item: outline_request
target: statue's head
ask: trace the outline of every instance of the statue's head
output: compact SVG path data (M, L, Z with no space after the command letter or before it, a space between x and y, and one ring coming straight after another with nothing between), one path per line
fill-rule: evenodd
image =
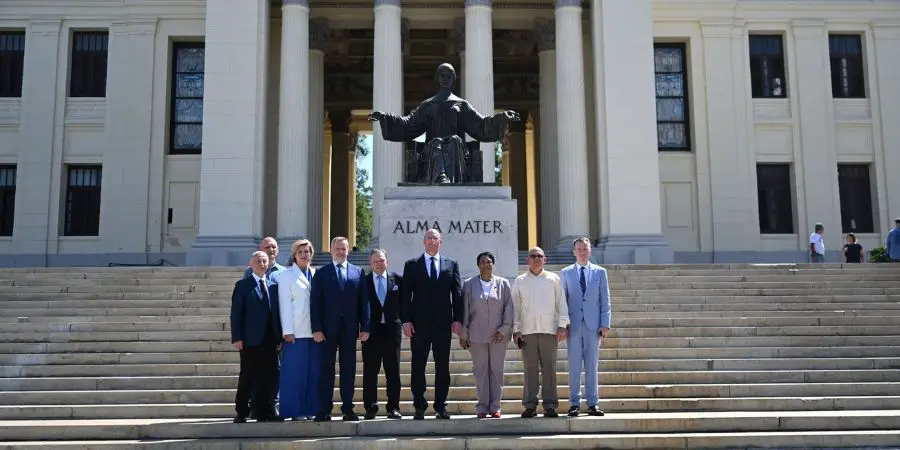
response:
M440 87L448 89L452 87L454 83L456 76L453 66L447 63L443 63L438 66L436 73L436 78L438 83Z

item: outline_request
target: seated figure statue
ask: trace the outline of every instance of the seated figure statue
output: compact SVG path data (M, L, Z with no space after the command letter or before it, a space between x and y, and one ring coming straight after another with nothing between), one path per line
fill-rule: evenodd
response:
M451 90L456 76L454 68L450 64L444 63L437 68L436 76L440 89L436 95L424 101L407 116L401 116L375 111L369 116L369 120L379 122L382 137L386 140L396 142L404 142L412 140L425 133L426 137L426 147L424 153L426 160L425 177L417 177L427 179L429 184L454 184L463 182L465 173L465 155L466 149L464 138L466 134L480 142L495 142L501 140L507 132L509 123L520 119L517 113L509 110L486 117L479 114L468 101L453 94Z

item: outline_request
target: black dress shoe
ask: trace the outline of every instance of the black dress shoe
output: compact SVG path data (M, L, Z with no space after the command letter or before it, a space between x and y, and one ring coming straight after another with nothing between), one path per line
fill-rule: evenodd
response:
M536 410L532 408L526 408L521 415L522 418L532 418L536 416Z
M444 420L451 419L451 415L445 410L441 410L443 411L437 411L435 415L435 418Z
M367 420L371 420L375 418L379 409L378 406L371 406L367 408L365 408L366 413L365 411L364 419Z
M316 422L325 422L330 421L332 420L331 416L317 416L313 419L315 423Z
M568 412L568 416L571 417L577 417L579 414L579 410L580 410L579 406L574 405L569 408Z
M553 408L545 408L544 415L544 417L551 418L556 418L559 416L558 415L557 411Z
M424 416L425 410L424 408L415 408L415 411L413 419L416 420L424 420Z
M343 414L343 418L342 416L343 421L360 421L359 416L355 413L351 411L351 412Z
M246 417L242 416L237 416L233 419L233 423L237 424L242 423L246 423L247 419Z
M606 414L601 410L600 410L595 406L590 406L588 409L588 415L591 416L603 416Z
M388 412L387 417L389 419L402 419L402 415L399 410L400 409L393 409Z
M285 420L281 417L277 416L266 416L264 417L256 419L258 423L269 422L282 422Z

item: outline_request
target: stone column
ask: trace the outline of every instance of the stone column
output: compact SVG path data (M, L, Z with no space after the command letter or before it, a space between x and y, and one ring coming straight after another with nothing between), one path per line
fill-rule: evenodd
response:
M557 0L555 13L557 50L556 55L557 133L559 205L560 234L555 246L561 251L571 250L573 238L588 236L589 230L587 174L585 167L587 163L587 144L585 116L585 99L581 0Z
M541 229L540 245L547 249L556 248L559 232L559 199L558 164L556 114L557 107L556 98L556 71L555 22L546 20L540 20L535 23L534 34L538 45L539 71L539 145Z
M465 19L455 19L453 31L460 60L459 66L457 68L456 66L457 76L455 91L459 92L459 96L466 98L465 85L465 41L466 37L465 28Z
M352 129L348 136L348 150L347 157L348 159L346 175L348 181L346 194L347 210L347 226L348 230L346 236L349 239L351 247L357 246L357 228L356 211L357 205L356 198L356 150L360 137L359 133Z
M56 117L63 118L66 84L58 79L61 21L53 20L28 22L26 33L26 51L24 57L24 73L29 74L23 78L22 95L18 102L20 130L22 141L29 144L19 155L17 173L17 189L28 193L28 201L19 201L15 209L14 252L23 258L15 261L18 265L47 266L47 253L56 253L56 242L59 232L50 225L58 221L52 219L59 216L59 206L53 202L53 191L61 192L60 185L61 162L54 156L54 132Z
M269 0L245 0L240 2L213 1L206 4L206 54L204 84L204 116L203 125L204 145L200 175L199 232L194 245L187 255L188 265L245 265L250 254L257 247L256 238L262 233L263 173L266 107L265 84L267 79L269 26L270 21Z
M324 136L324 152L322 170L322 198L323 206L322 210L321 237L317 249L322 250L327 248L330 241L332 206L332 193L331 189L333 164L332 166L332 145L333 141L332 134L332 127L329 113L326 118Z
M375 0L374 15L375 27L374 31L373 80L373 109L394 114L402 114L404 110L403 101L403 77L401 47L401 17L400 0ZM374 217L378 217L380 205L384 197L384 188L394 187L402 180L404 143L386 142L382 137L380 127L376 125L373 131L373 207ZM377 245L380 232L378 221L373 222L373 244Z
M523 154L525 174L527 216L526 220L527 226L526 240L525 245L519 247L527 249L533 246L537 245L538 236L537 235L537 194L535 150L534 115L535 111L530 111L525 122L525 146Z
M103 170L104 206L101 210L101 229L117 228L128 232L118 234L116 249L125 255L116 255L114 262L133 263L147 263L150 257L147 253L153 248L159 252L159 238L161 215L149 216L150 204L148 196L150 181L151 153L154 158L163 159L163 154L151 151L151 108L145 107L153 102L153 66L157 25L156 18L143 21L133 21L113 24L110 30L110 38L107 91L108 145L103 157L104 166L110 170ZM152 239L148 239L148 226L151 222L157 226L157 235Z
M279 124L277 208L277 237L291 243L295 238L310 237L311 224L310 191L311 180L307 176L311 162L309 145L310 137L310 45L309 0L284 0L282 7L282 31Z
M900 172L900 152L892 151L900 140L900 127L896 126L900 121L900 84L896 81L897 69L900 65L900 21L882 22L876 21L873 25L874 51L875 57L869 60L875 62L878 91L877 105L879 110L875 113L880 115L880 120L883 160L882 167L876 168L878 177L885 180L887 199L879 200L888 217L880 216L882 237L886 238L894 219L900 216L900 180L896 177ZM876 155L876 165L879 160Z
M833 103L829 74L830 68L827 57L829 53L826 24L823 20L797 20L792 23L795 61L792 101L799 105L799 126L802 139L801 154L794 164L794 175L797 180L803 180L802 190L797 192L799 221L797 228L799 250L808 253L808 237L817 221L825 226L826 248L839 248L842 241L840 216L836 150L830 136L834 136Z
M743 81L750 68L745 68L745 44L742 25L729 20L722 22L701 22L704 52L707 105L707 127L709 142L710 185L715 195L711 196L713 227L712 234L715 259L711 262L739 262L745 260L745 249L759 247L759 232L758 219L752 207L746 207L757 203L756 192L747 188L755 185L755 159L743 131L746 126L746 94Z
M322 188L324 184L323 168L324 138L324 122L326 114L324 107L324 49L329 30L326 18L317 18L310 21L309 40L309 109L308 174L307 183L309 191L309 202L306 214L309 216L308 225L308 236L312 243L321 242L324 231L321 222L318 218L322 217L324 209L322 198Z
M661 215L655 97L654 88L652 0L632 0L628 2L609 0L592 0L593 53L595 64L595 88L596 123L598 146L606 149L606 158L598 157L598 165L604 166L608 174L604 199L608 198L609 226L601 237L600 256L605 263L672 263L673 254L661 232ZM644 58L637 58L633 55L648 55ZM604 64L613 60L615 64Z
M344 236L349 238L350 230L349 217L351 213L349 204L351 181L348 168L351 164L352 156L350 152L355 150L355 146L351 147L351 138L350 131L351 115L350 111L330 111L329 116L331 120L332 133L331 198L331 225L329 241L331 237Z
M465 0L465 43L466 59L464 76L466 80L466 98L478 112L486 116L494 114L494 88L493 65L492 36L492 0ZM495 180L495 143L481 143L483 182L492 184Z

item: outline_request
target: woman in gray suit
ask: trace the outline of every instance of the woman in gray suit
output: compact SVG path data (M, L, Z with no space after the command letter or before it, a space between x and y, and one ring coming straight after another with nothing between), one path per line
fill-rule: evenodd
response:
M468 349L472 355L477 397L476 411L479 418L501 418L500 403L503 388L505 353L510 339L514 316L514 306L511 294L511 287L507 279L493 275L495 256L490 252L483 252L476 257L480 274L467 280L463 287L463 295L464 311L460 344L463 349Z

